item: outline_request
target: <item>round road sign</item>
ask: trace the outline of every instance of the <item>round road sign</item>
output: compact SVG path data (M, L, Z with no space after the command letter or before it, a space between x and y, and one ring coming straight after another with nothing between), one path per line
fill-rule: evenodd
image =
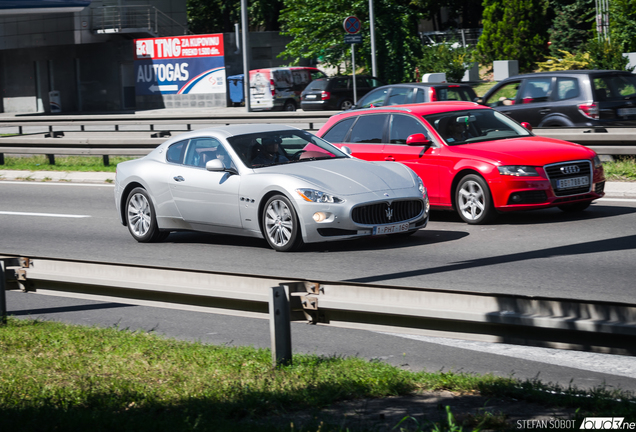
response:
M353 16L348 16L344 21L343 26L346 32L350 34L354 34L358 33L361 29L361 25L360 21L357 17Z

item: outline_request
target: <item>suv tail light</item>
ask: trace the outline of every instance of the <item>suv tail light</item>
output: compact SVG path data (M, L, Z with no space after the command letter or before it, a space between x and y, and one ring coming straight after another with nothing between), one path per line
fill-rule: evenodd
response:
M329 100L331 96L330 93L331 92L323 91L321 93L321 99L324 100Z
M598 119L600 118L599 113L599 109L597 105L593 103L585 103L587 104L582 104L578 105L578 108L581 113L586 117L592 119Z
M275 96L275 84L273 79L270 79L270 82L271 94L274 98Z
M435 88L433 87L429 87L429 101L437 101L437 97Z

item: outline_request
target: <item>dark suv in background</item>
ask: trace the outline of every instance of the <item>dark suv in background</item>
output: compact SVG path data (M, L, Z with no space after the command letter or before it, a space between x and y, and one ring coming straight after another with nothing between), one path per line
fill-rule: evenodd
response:
M532 127L583 126L636 126L636 75L625 71L601 70L582 70L577 71L544 72L510 77L500 82L489 90L479 102L504 113L519 122L528 122Z
M343 110L351 108L354 104L353 87L353 81L352 76L336 76L334 77L317 79L308 84L301 94L301 109L306 111L313 110ZM356 75L356 101L373 89L386 84L376 78L364 75Z
M452 100L457 101L473 101L478 97L471 86L465 84L443 83L405 83L401 84L393 84L380 87L368 93L353 107L354 109L427 102Z

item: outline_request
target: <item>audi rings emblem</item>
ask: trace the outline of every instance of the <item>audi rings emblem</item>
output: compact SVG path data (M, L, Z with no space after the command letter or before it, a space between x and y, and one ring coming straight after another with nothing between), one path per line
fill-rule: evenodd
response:
M560 170L562 173L567 175L570 174L575 174L580 172L580 170L579 166L575 165L568 165L560 167Z

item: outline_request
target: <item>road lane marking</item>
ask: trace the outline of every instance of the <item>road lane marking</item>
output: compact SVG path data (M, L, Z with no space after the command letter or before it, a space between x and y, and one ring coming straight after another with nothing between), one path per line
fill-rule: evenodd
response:
M0 178L0 184L20 184L35 185L58 186L69 186L92 187L108 187L112 188L116 185L112 184L91 183L71 182L52 182L30 181L17 181L1 180Z
M61 214L43 213L21 212L16 212L0 211L0 215L5 215L28 216L48 217L71 218L87 218L92 217L89 215L83 215Z
M502 343L494 343L475 341L468 341L450 338L383 332L376 332L382 334L429 343L442 345L496 355L517 358L559 366L573 368L611 375L623 376L633 378L636 374L636 358L620 355L589 352L517 345Z
M605 198L600 198L599 201L606 201L625 202L636 202L636 199L622 198L618 198L606 197L608 198L603 197Z

